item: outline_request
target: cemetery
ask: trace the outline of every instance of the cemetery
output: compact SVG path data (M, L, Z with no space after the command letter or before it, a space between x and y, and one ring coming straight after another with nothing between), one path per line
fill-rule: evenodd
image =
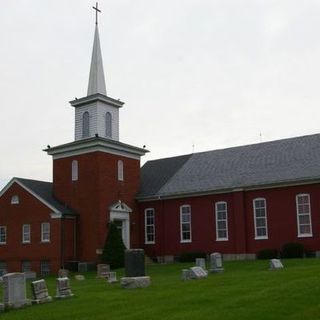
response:
M68 277L58 278L54 276L47 277L42 280L26 279L25 292L22 285L21 276L16 275L17 281L12 285L18 292L14 295L16 299L25 301L26 305L20 309L12 309L1 312L0 317L5 320L9 319L59 319L63 317L78 319L105 319L106 312L109 319L260 319L301 319L305 317L316 319L320 313L319 297L320 293L320 260L315 258L295 259L240 261L211 261L211 256L205 261L198 260L191 263L149 264L144 267L139 261L139 251L137 256L128 258L133 263L127 267L110 271L108 277L97 277L97 270L81 274L69 272ZM147 286L139 286L129 289L122 286L123 279L142 278L141 282L147 276L150 280ZM183 270L194 271L191 279L184 281L181 276ZM0 302L8 299L3 296L4 284L3 280L0 286ZM56 299L59 287L61 291L60 295L66 294L72 296L65 299ZM31 300L40 300L36 303L31 305ZM75 280L80 274L82 281ZM110 277L119 281L109 281ZM215 267L223 270L213 271ZM101 267L103 272L107 267ZM201 278L195 279L198 274Z

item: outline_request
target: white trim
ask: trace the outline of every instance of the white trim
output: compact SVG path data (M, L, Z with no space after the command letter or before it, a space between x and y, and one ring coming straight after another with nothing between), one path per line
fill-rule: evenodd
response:
M60 213L50 213L50 214L51 219L61 219L62 218L62 214Z
M13 184L14 183L16 183L27 191L38 200L44 204L56 213L62 213L54 207L35 193L30 189L27 187L16 178L12 178L5 187L1 190L0 194L0 198Z
M131 248L130 247L130 214L133 210L129 207L123 202L119 201L109 207L110 213L110 221L118 220L122 221L122 235L123 241L127 249Z
M308 193L299 193L301 194L296 194L296 209L297 227L297 236L298 238L302 238L313 237L312 226L312 222L311 207L310 194ZM298 199L299 197L303 197L307 195L308 199L309 213L308 213L310 224L310 228L311 232L309 233L300 233L300 227L299 216L304 215L308 215L306 214L300 214L298 208Z
M153 208L146 208L144 211L145 225L144 223L145 235L145 244L155 244L155 209ZM153 236L154 240L152 241L147 241L147 226L151 226L152 225L147 225L147 212L152 210L153 214L153 225L152 223L153 229Z
M29 224L23 224L22 227L22 242L23 244L27 244L31 243L31 225ZM26 231L25 233L24 227L25 227L28 226L29 228L29 229L28 233ZM29 240L25 240L25 236L27 233L29 238Z
M185 205L181 205L180 208L180 243L191 243L192 241L192 225L191 220L192 222L191 211L191 206L187 204ZM187 207L189 208L189 212L190 220L188 223L190 227L190 239L183 239L182 224L182 208L186 208ZM185 222L184 224L186 224Z
M50 155L52 155L54 160L67 157L89 153L99 151L106 153L117 155L124 156L128 158L139 160L141 156L146 155L144 154L150 151L132 146L126 144L120 143L109 138L92 138L83 139L67 144L49 148L44 150Z
M41 225L41 243L49 243L50 241L50 237L51 233L50 232L51 227L49 222L42 222ZM48 226L48 229L46 233L48 234L48 239L44 238L44 233L45 235L44 230L45 232L44 227L45 225Z
M228 241L228 206L226 201L219 201L215 203L215 215L216 233L216 241ZM222 238L219 237L218 222L218 208L217 208L219 204L224 204L225 206L225 211L226 217L224 220L220 219L219 221L225 221L226 225L226 237Z
M268 229L267 212L267 206L266 199L262 197L257 198L253 199L253 204L254 222L255 240L264 240L268 239ZM265 213L264 217L265 221L265 225L266 235L262 236L258 236L257 233L256 218L257 220L256 213L256 206L255 202L257 201L264 201L264 209ZM261 218L260 216L259 218Z
M124 181L124 164L122 160L118 160L117 163L117 171L118 181Z
M72 181L78 181L78 160L74 160L76 159L72 160L71 165L71 171Z
M14 205L19 204L20 200L18 194L17 196L16 194L12 196L11 199L11 204Z
M289 187L309 185L320 184L319 178L313 179L301 181L285 182L279 181L279 184L275 183L266 185L261 184L261 185L238 188L234 189L230 188L216 190L212 190L195 192L187 192L183 193L179 192L172 194L155 195L142 197L136 197L138 202L145 202L161 200L168 199L180 199L194 197L205 196L207 195L228 194L236 192L242 192L260 190L272 189L277 188L284 188Z
M6 245L7 243L7 226L0 226L0 245ZM3 241L5 242L1 241L1 229L5 230L4 231L5 237L5 241Z

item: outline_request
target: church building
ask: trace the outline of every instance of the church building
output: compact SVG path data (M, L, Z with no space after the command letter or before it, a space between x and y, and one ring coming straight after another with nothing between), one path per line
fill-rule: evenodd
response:
M60 268L76 262L95 264L99 262L107 234L107 223L112 220L118 225L126 248L144 248L148 256L159 261L171 261L183 253L198 251L208 253L216 251L221 252L225 259L252 259L261 250L266 248L279 249L287 242L302 242L308 251L319 254L320 248L320 134L179 156L170 158L149 161L141 168L140 159L149 150L119 142L119 109L123 107L123 102L107 95L98 28L96 23L87 95L69 102L74 109L75 130L73 142L46 148L45 152L53 158L53 183L14 177L0 192L0 271L36 271L43 275L54 273Z

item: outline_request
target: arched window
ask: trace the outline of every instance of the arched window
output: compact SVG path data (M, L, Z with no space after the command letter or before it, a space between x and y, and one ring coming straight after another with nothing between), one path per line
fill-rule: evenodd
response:
M13 195L11 199L11 204L19 204L19 196L17 195Z
M118 160L118 179L119 181L123 181L124 179L124 173L123 166L123 162L122 160Z
M72 163L72 181L77 181L78 179L78 162L77 160L73 160Z
M105 125L106 133L106 137L112 138L112 116L110 112L107 112L105 118Z
M83 113L82 124L83 124L82 129L82 134L83 138L89 137L90 133L89 128L90 123L90 119L89 112L88 113L87 111Z

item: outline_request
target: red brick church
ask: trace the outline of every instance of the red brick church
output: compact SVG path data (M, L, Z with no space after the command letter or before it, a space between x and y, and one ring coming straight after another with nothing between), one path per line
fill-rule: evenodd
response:
M119 110L125 103L107 96L98 29L96 24L87 96L69 102L75 111L75 141L44 150L53 158L53 183L13 177L0 193L0 270L15 271L33 270L45 274L55 272L69 261L98 263L106 237L106 225L111 220L117 223L127 248L143 247L150 257L163 261L169 261L184 252L199 251L210 253L218 250L227 259L239 259L254 258L256 253L265 248L279 249L286 242L302 242L310 252L320 253L320 134L199 153L151 161L140 167L140 159L148 150L119 142Z

